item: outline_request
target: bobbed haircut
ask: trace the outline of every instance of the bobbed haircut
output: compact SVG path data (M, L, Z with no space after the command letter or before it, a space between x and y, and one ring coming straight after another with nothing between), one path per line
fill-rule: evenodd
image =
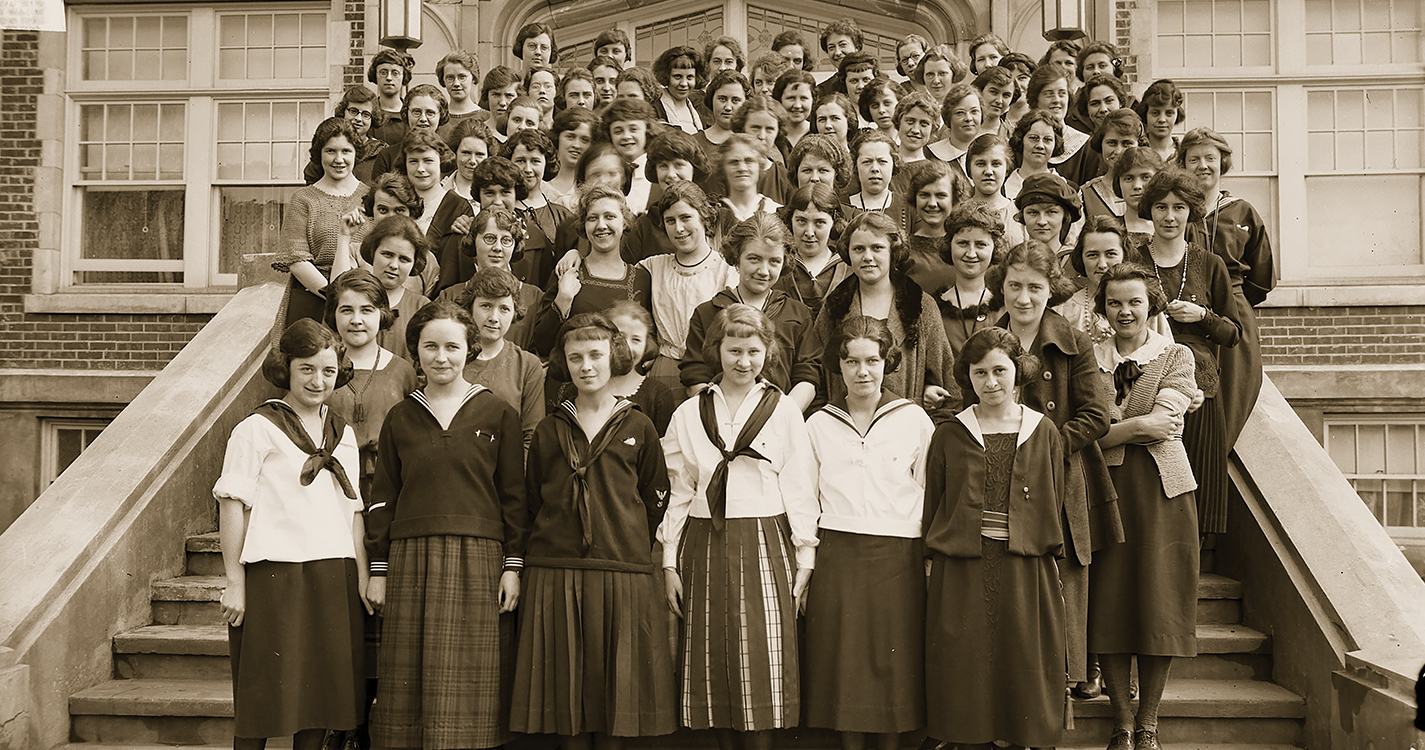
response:
M901 363L902 353L887 325L884 321L866 315L848 315L834 331L834 340L838 341L836 351L838 361L846 359L849 355L849 343L854 340L867 340L876 344L880 355L885 362L884 372L888 374L896 371Z
M1118 238L1124 262L1140 262L1139 252L1134 244L1130 243L1126 226L1119 218L1110 214L1096 214L1087 216L1073 250L1070 255L1070 265L1081 276L1088 276L1083 256L1087 236L1094 234L1103 234L1112 235Z
M529 91L535 74L542 73L548 73L553 80L556 92L556 105L562 85L562 76L558 71L549 66L536 65L528 68L525 72L521 82L522 88L525 92Z
M836 240L845 234L845 213L835 188L824 183L813 183L794 190L783 207L778 209L777 214L788 231L790 237L793 230L793 219L796 212L821 212L831 216L832 224L828 238L830 249L839 252ZM789 253L794 257L800 258L800 251L795 243L789 243Z
M1049 126L1053 132L1055 141L1051 157L1062 155L1065 147L1063 133L1063 125L1051 114L1047 110L1039 109L1033 109L1022 117L1016 125L1010 136L1009 144L1015 167L1022 166L1023 158L1024 140L1030 129L1035 123L1043 123Z
M694 88L702 88L707 84L706 67L702 54L691 46L681 45L669 48L663 51L655 60L652 67L653 74L658 83L664 86L670 86L672 70L676 68L691 69L695 72L695 81Z
M864 36L858 25L852 18L842 18L827 24L820 33L819 38L820 49L824 52L828 52L828 45L829 37L833 35L843 35L849 37L856 49L861 50L864 46Z
M686 203L698 213L702 222L705 235L712 238L718 230L719 217L717 208L708 198L703 189L693 182L684 180L675 180L666 187L657 201L649 208L648 213L660 231L666 232L666 226L664 222L664 214L679 202Z
M335 330L337 326L335 316L341 294L349 291L357 294L371 303L377 308L379 315L379 331L388 330L395 321L395 314L390 306L387 293L376 277L369 271L357 268L346 271L335 278L324 291L326 296L323 320L328 327Z
M887 78L879 76L871 80L861 92L857 102L858 112L862 118L868 121L872 121L871 108L874 104L876 99L887 93L893 94L898 103L905 95L905 90L900 84Z
M1076 60L1075 74L1080 80L1084 80L1084 68L1088 57L1094 54L1103 54L1108 57L1113 70L1114 77L1122 78L1122 62L1117 48L1111 43L1104 41L1094 41L1087 45L1077 53Z
M704 61L711 61L715 48L719 46L727 48L735 60L735 70L740 72L746 67L746 58L741 45L735 38L723 35L711 40L705 45L703 53Z
M717 363L718 372L725 370L720 351L723 341L728 338L759 338L765 346L765 362L774 361L780 354L780 347L775 324L760 309L741 303L733 303L719 311L709 325L702 351L704 363Z
M679 160L687 161L692 167L694 182L700 182L708 175L709 167L704 152L691 135L678 128L669 128L656 136L651 137L647 146L645 164L645 176L650 183L657 183L657 165Z
M409 54L390 48L382 48L376 53L368 67L367 80L373 84L377 84L377 71L379 66L388 64L400 66L403 71L403 86L409 84L413 76L414 58Z
M1160 108L1173 108L1176 112L1174 125L1183 123L1186 118L1185 97L1183 93L1171 79L1160 79L1149 85L1138 102L1134 105L1134 109L1146 124L1148 109L1153 107Z
M385 118L384 111L375 103L378 97L377 93L363 84L356 84L347 87L344 91L341 99L335 107L331 116L345 118L346 109L354 105L371 102L373 103L371 128L376 128L384 124Z
M950 212L945 224L945 236L948 241L942 244L941 253L942 261L953 267L953 242L956 234L967 229L981 229L991 236L992 244L992 253L988 266L992 267L997 264L1007 255L1008 249L1004 223L997 212L980 203L975 203L958 206Z
M603 56L600 50L604 47L617 44L624 46L626 58L631 63L633 59L633 49L632 44L626 32L616 28L607 29L599 33L594 42L593 49L597 56Z
M950 178L949 191L953 205L959 205L967 200L970 195L971 187L960 175L959 171L952 168L949 163L933 159L924 159L909 166L907 200L913 206L918 197L919 192L924 188L942 179Z
M816 86L816 80L811 73L803 69L790 68L778 76L773 88L772 96L780 102L788 87L799 84L807 85L814 98Z
M440 88L432 84L418 84L408 90L402 106L401 115L406 122L410 123L409 112L412 101L418 97L428 97L434 101L439 114L437 125L445 125L449 120L449 105Z
M785 256L792 256L791 243L791 235L786 226L777 217L770 213L758 211L747 219L736 223L728 231L723 240L721 248L723 256L729 265L735 268L739 263L743 253L751 243L760 243L781 249Z
M410 155L427 151L436 151L442 177L454 172L454 166L455 154L446 143L433 131L424 131L414 130L408 131L398 148L399 160L395 168L400 174L408 176L407 161Z
M586 341L608 341L610 351L610 374L614 377L628 374L634 365L631 351L623 334L603 313L580 313L569 318L560 327L548 359L549 373L554 379L563 382L571 382L572 378L567 362L566 348L568 343Z
M421 335L427 325L438 320L451 320L459 324L465 329L467 346L466 362L472 361L480 352L479 333L468 310L446 300L437 300L421 307L412 317L407 325L405 343L408 351L412 353L416 370L420 370L419 346Z
M811 133L802 137L794 147L787 159L787 170L795 185L795 177L803 161L809 156L823 159L832 166L835 176L835 187L842 190L849 183L851 174L848 153L831 135Z
M1109 267L1101 277L1099 286L1094 298L1094 309L1100 315L1106 317L1106 290L1110 282L1142 281L1146 289L1150 317L1163 313L1166 309L1168 301L1156 272L1138 262L1125 261Z
M1124 82L1113 76L1100 74L1090 77L1080 88L1072 103L1074 110L1087 120L1091 121L1088 106L1092 91L1097 88L1106 87L1112 91L1119 103L1119 109L1127 107L1129 91Z
M1015 80L1013 72L1002 65L996 65L978 73L972 84L978 90L983 94L986 88L992 84L1002 88L1009 86L1013 92L1011 103L1018 102L1022 94L1014 84Z
M1050 296L1045 310L1068 300L1077 289L1072 281L1064 277L1056 253L1044 243L1032 238L1010 248L996 264L992 265L986 274L986 285L990 292L990 304L992 309L1006 309L1003 287L1008 271L1014 267L1021 266L1044 276L1048 284Z
M923 90L916 90L908 93L899 100L893 114L893 123L896 128L900 127L905 116L914 109L920 109L924 111L932 122L932 130L940 128L940 109L932 96Z
M1104 138L1111 132L1121 136L1131 136L1140 144L1146 143L1146 136L1141 118L1130 108L1122 107L1106 114L1097 127L1089 142L1090 147L1102 154Z
M526 41L542 35L548 35L550 42L550 53L548 61L551 64L557 63L559 58L558 46L553 31L547 24L540 22L532 22L526 24L520 29L515 38L512 51L517 59L523 60L523 46Z
M331 349L336 352L338 363L338 371L335 387L340 389L352 379L354 372L353 364L346 354L346 346L333 329L313 319L303 318L292 323L284 331L276 345L270 349L262 365L262 372L265 379L280 390L287 391L291 389L291 365L294 360L311 357L324 350Z
M456 302L463 308L468 311L477 299L499 300L507 297L511 299L514 310L513 321L521 321L528 311L522 301L521 282L511 273L501 268L491 268L478 269L466 284Z
M1138 146L1127 149L1114 164L1111 171L1112 188L1116 196L1123 198L1120 183L1121 179L1129 172L1147 167L1157 171L1161 170L1165 164L1160 155L1152 148L1145 146Z
M604 316L613 322L620 318L626 318L641 323L646 330L646 334L642 356L633 366L639 374L647 374L659 355L660 347L655 324L651 313L641 305L628 299L618 299L611 303L602 311Z
M961 81L969 75L969 67L954 51L948 44L938 44L927 49L911 76L912 80L923 86L926 66L931 62L938 61L945 61L951 69L952 81Z
M638 85L643 94L643 100L650 104L661 96L662 87L654 76L646 69L639 67L631 67L620 72L616 78L615 84L616 88L626 82L632 81ZM615 102L628 97L616 96Z
M762 94L752 93L735 112L730 123L734 132L745 132L747 119L750 115L757 112L766 112L772 115L777 121L779 134L787 129L789 116L785 109L777 99Z
M597 201L605 199L616 201L618 208L624 223L624 231L628 230L635 220L635 214L630 210L624 193L604 185L590 185L579 188L575 227L577 235L581 238L587 239L585 223L593 206Z
M601 140L611 140L610 131L615 122L630 122L643 121L647 130L651 130L658 119L656 112L650 102L629 98L617 98L603 110L595 138ZM652 139L657 133L647 132L646 139Z
M502 155L508 159L513 160L515 148L522 147L531 152L539 152L543 157L545 162L541 179L546 181L552 179L558 171L555 147L548 134L543 129L526 129L518 132L508 138L502 149Z
M886 238L889 245L891 264L891 273L904 274L909 262L909 252L904 243L904 236L897 224L890 218L879 212L864 212L848 221L838 241L833 244L833 248L845 262L850 263L850 246L852 235L859 230Z
M500 186L513 190L517 200L525 200L528 196L528 190L518 167L507 158L500 156L491 156L477 165L472 172L472 183L471 188L472 196L477 200L481 190L488 186Z
M967 52L970 59L970 71L978 75L984 72L977 69L975 61L975 53L978 48L985 45L990 45L997 51L1002 58L1010 53L1011 49L1005 40L995 33L987 32L972 39L967 48Z
M595 72L598 67L608 67L614 69L616 77L623 69L619 63L611 57L604 54L595 54L586 67L591 74ZM606 42L604 46L608 44L616 44L621 42Z
M591 142L599 121L599 116L592 110L581 107L569 107L555 114L551 124L550 137L556 147L556 152L560 136L564 133L577 130L580 125L589 125Z
M611 157L615 159L621 170L620 188L625 196L629 191L633 174L631 165L625 161L617 149L609 140L594 140L581 156L575 167L575 179L577 185L584 185L587 173L592 164L601 159Z
M1058 67L1053 65L1041 64L1031 75L1026 85L1026 101L1030 107L1035 109L1039 108L1039 98L1044 89L1059 81L1064 81L1067 88L1070 83L1070 76Z
M395 214L376 221L363 239L359 250L360 256L367 264L373 264L376 252L387 238L395 237L406 241L412 245L414 257L410 276L417 277L424 271L427 264L427 257L432 251L432 245L425 234L411 217Z
M309 150L309 157L314 164L320 165L322 152L328 142L333 139L339 137L345 138L355 150L358 141L353 125L342 117L331 117L324 120L315 128Z
M467 119L459 122L451 131L446 140L446 144L452 152L458 152L463 141L468 138L480 140L485 144L487 157L497 153L499 144L486 121L479 121L471 119Z
M1175 194L1187 204L1189 209L1189 223L1199 222L1205 215L1205 195L1196 178L1181 168L1174 165L1166 165L1151 178L1144 190L1138 209L1139 219L1152 220L1152 206L1170 194Z
M444 87L444 73L447 66L452 65L463 67L471 73L473 81L477 83L480 79L480 68L478 59L474 54L464 50L457 50L447 55L437 62L434 73L441 86Z
M1031 75L1037 69L1038 65L1034 60L1027 55L1019 52L1011 52L1000 59L998 67L1003 67L1010 71L1012 75L1017 77L1014 68L1017 66L1023 69L1025 75Z
M523 222L518 213L502 205L495 204L484 208L475 216L469 229L460 242L461 252L468 257L476 257L476 245L479 235L485 233L492 222L497 229L511 233L514 243L509 255L511 259L517 258L522 251L525 238L525 230Z
M1015 366L1015 386L1023 386L1035 378L1042 367L1039 358L1025 350L1018 336L1003 328L989 327L975 332L964 344L954 363L954 376L962 395L962 403L966 406L978 404L979 396L975 391L970 376L971 367L982 362L991 351L998 350L1004 353Z
M764 170L762 165L770 158L770 151L758 138L742 133L734 133L726 140L717 146L713 158L714 162L711 166L715 174L726 176L725 171L727 159L733 149L739 147L748 149L759 157L757 169L759 181Z
M1174 162L1177 166L1186 168L1186 160L1189 150L1201 146L1209 146L1217 150L1220 156L1220 175L1225 176L1233 169L1233 150L1227 142L1221 135L1209 128L1194 128L1184 135L1175 151Z
M479 106L484 109L489 110L489 92L495 90L501 90L521 83L521 78L519 74L508 66L499 65L492 68L487 72L480 88Z
M716 92L725 86L736 85L742 88L744 101L752 91L752 86L746 75L738 70L728 70L724 69L714 74L711 80L707 85L703 100L704 104L709 110L713 109Z
M844 56L838 66L838 71L843 77L848 73L869 70L875 71L878 62L875 56L863 51L855 51Z
M820 132L816 126L817 113L821 108L830 105L839 107L842 111L848 130L848 137L858 129L858 114L846 94L839 92L832 92L816 98L812 106L810 119L814 132Z
M424 201L411 185L408 178L399 172L388 172L376 178L370 189L362 198L362 209L366 216L374 217L375 196L379 192L384 192L405 206L412 217L420 217L424 211Z

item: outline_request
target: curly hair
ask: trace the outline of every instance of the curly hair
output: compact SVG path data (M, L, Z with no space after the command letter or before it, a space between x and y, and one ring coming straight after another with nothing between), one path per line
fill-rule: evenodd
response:
M1122 107L1106 114L1095 130L1089 142L1089 147L1102 154L1104 138L1111 132L1121 136L1132 136L1139 145L1147 142L1142 120L1131 108Z
M478 82L480 78L480 68L478 59L474 54L464 50L456 50L442 58L435 66L435 75L441 86L444 87L444 71L447 65L456 65L463 67L471 73L473 81Z
M956 207L950 213L945 224L945 236L947 240L942 246L941 253L942 261L953 267L953 247L955 235L964 229L980 229L990 235L993 247L989 263L990 267L998 264L1008 251L1004 222L997 211L991 209L980 202Z
M1138 254L1129 240L1128 232L1122 220L1111 214L1094 214L1086 217L1074 248L1070 255L1070 266L1081 276L1089 276L1083 257L1087 236L1094 234L1107 234L1117 237L1124 261L1138 261Z
M998 35L992 32L987 32L973 38L966 49L970 58L969 67L971 72L978 75L984 72L977 69L975 61L975 53L978 48L985 45L990 45L997 51L1002 58L1012 51L1006 41Z
M411 103L416 97L428 97L434 101L439 114L437 126L444 125L449 121L449 106L443 93L438 87L432 84L419 84L409 89L404 100L401 112L402 119L406 122L410 123L409 111Z
M906 71L901 61L901 50L906 47L915 44L920 46L922 53L931 46L928 40L921 35L912 33L906 36L896 43L895 52L897 61L895 69L898 74L907 78L911 76L912 71Z
M545 131L538 129L526 129L518 132L508 138L502 149L502 156L512 161L516 147L522 147L531 152L539 152L544 158L544 168L540 179L547 181L552 179L558 170L555 146L549 135Z
M375 222L362 240L359 250L360 258L369 265L374 263L376 252L387 238L395 237L404 240L412 245L414 257L410 277L418 277L424 271L427 263L427 255L431 253L433 245L412 217L396 214L381 219Z
M1107 87L1112 90L1119 103L1119 109L1126 107L1128 93L1127 86L1119 79L1112 76L1099 74L1092 77L1081 86L1077 94L1074 98L1073 107L1076 112L1088 122L1093 122L1088 109L1091 92L1097 87Z
M836 329L833 339L838 342L837 361L846 359L849 355L849 343L854 340L866 340L875 343L885 364L884 372L888 374L896 371L901 363L902 352L885 321L863 315L851 315L846 317Z
M910 92L898 101L893 117L893 124L899 129L905 116L913 109L918 108L926 112L932 123L932 130L938 129L941 124L939 107L932 96L923 90L916 90Z
M1052 43L1048 48L1038 63L1040 67L1049 65L1055 52L1063 52L1076 59L1082 46L1075 40L1059 40Z
M344 91L341 99L335 107L331 116L345 118L346 110L356 104L373 103L370 128L375 129L384 124L386 117L383 110L377 105L378 94L363 84L356 84L347 87Z
M948 163L933 159L926 159L910 165L908 169L907 194L907 202L914 206L922 189L942 179L948 178L950 182L949 189L952 205L959 205L970 197L971 188L959 172Z
M496 185L513 190L517 200L524 201L528 196L528 190L518 167L505 157L499 156L491 156L476 166L472 174L471 194L478 200L479 193L487 186Z
M793 148L787 159L787 171L796 185L796 176L803 161L809 156L823 159L832 166L835 176L835 188L840 189L846 187L850 180L851 173L848 154L831 135L812 133L801 138Z
M336 330L337 326L335 317L341 294L349 291L357 294L364 298L377 308L379 316L378 331L388 330L395 321L395 314L390 306L388 297L384 288L372 272L358 268L346 271L334 278L324 291L325 301L323 321L329 328Z
M557 43L553 31L547 24L540 22L532 22L524 25L518 32L514 41L512 52L517 59L523 60L523 47L525 42L530 39L536 38L541 35L548 35L550 42L550 55L548 61L551 65L558 62L559 56Z
M1155 172L1162 169L1165 164L1160 155L1152 148L1145 146L1138 146L1127 149L1114 164L1110 173L1114 194L1118 197L1123 198L1120 183L1122 177L1132 171L1146 167L1153 169Z
M699 213L705 234L708 238L714 236L718 229L719 215L717 208L708 198L703 189L693 182L684 180L676 180L664 188L663 193L647 212L658 228L666 234L666 226L663 220L666 212L679 202L685 203Z
M335 387L340 388L349 383L354 374L354 367L346 352L346 346L333 329L313 319L303 318L292 323L284 331L277 344L270 349L261 367L263 377L280 390L287 391L291 389L291 365L294 360L311 357L327 349L335 350L338 362L338 371Z
M523 220L517 212L502 205L493 205L484 208L475 216L467 233L461 238L460 249L465 256L473 258L477 257L476 244L480 235L486 232L488 227L493 223L496 228L511 233L514 243L508 255L511 259L518 258L523 249L525 237L525 229Z
M1031 126L1037 123L1044 123L1052 129L1054 137L1054 147L1050 157L1062 155L1065 147L1063 133L1063 125L1051 114L1046 110L1035 108L1022 117L1016 125L1009 139L1009 144L1016 167L1021 166L1023 162L1024 140Z
M593 110L581 107L573 107L564 109L556 114L551 123L550 138L557 150L560 137L563 133L576 131L581 125L589 125L591 142L599 121L599 117Z
M966 98L973 95L979 100L980 91L970 83L954 83L948 90L941 106L941 122L948 125L954 110L958 104ZM983 108L980 120L983 124Z
M362 210L367 217L374 217L375 197L378 192L384 192L406 207L411 217L420 217L424 211L424 201L411 185L408 178L399 172L388 172L377 177L362 199Z
M1144 122L1148 121L1147 112L1149 108L1170 108L1176 110L1175 125L1183 123L1186 119L1185 97L1183 93L1171 79L1160 79L1151 84L1145 91L1143 95L1133 108Z
M399 162L395 165L398 172L404 175L408 175L406 162L411 154L429 151L434 151L437 155L442 176L450 174L454 171L455 154L446 143L438 137L434 131L409 131L398 147Z
M731 121L732 131L737 132L744 132L748 117L755 112L766 112L770 114L777 120L779 134L787 128L789 117L785 109L777 99L765 95L752 93L735 112Z
M1074 283L1064 277L1056 253L1044 243L1033 239L1029 239L1009 249L997 263L991 266L986 275L986 286L990 292L990 304L992 309L1006 309L1006 301L1003 289L1008 271L1015 267L1023 267L1041 275L1046 279L1050 294L1046 309L1068 300L1076 290Z
M741 86L744 101L752 91L751 84L746 75L738 71L725 69L714 74L711 80L707 85L703 99L704 106L710 111L714 111L715 96L718 90L726 86L733 85Z
M864 37L862 31L853 19L843 18L832 22L823 27L819 36L820 49L824 52L828 52L828 42L831 35L841 35L849 37L856 49L861 50L864 46Z
M1209 128L1194 128L1183 136L1176 150L1173 162L1180 167L1186 168L1186 160L1188 152L1192 149L1199 146L1209 146L1217 150L1220 156L1220 175L1225 176L1233 169L1233 150L1224 138L1216 132Z
M728 231L724 237L721 249L724 258L730 266L736 268L740 261L742 254L750 244L756 242L781 249L786 256L792 256L791 235L786 225L771 213L759 211L747 219L736 223Z
M714 162L711 166L714 174L721 176L726 180L726 164L729 153L736 147L740 147L748 149L758 157L757 170L757 179L760 180L764 171L763 165L770 157L769 149L757 138L743 133L733 133L727 140L717 146L714 156Z
M740 72L746 67L746 59L741 44L735 38L728 36L720 36L710 41L704 46L703 59L710 64L715 48L719 46L727 48L735 60L735 70Z
M886 93L892 94L898 103L905 95L905 89L899 83L883 77L878 77L872 79L861 92L856 103L859 115L866 121L874 121L871 109L877 99Z
M753 62L748 70L748 78L755 80L755 75L758 71L762 71L764 78L774 80L791 67L790 63L782 55L772 52L761 55Z
M338 137L344 137L355 150L358 141L353 124L342 117L331 117L321 121L314 131L309 150L309 157L314 164L322 164L321 155L328 141Z
M377 84L377 71L380 66L389 64L401 67L403 71L403 86L409 84L413 77L414 59L411 55L391 48L382 48L376 53L368 67L367 80L373 84Z
M487 267L478 270L464 286L457 300L460 307L469 311L476 299L500 300L507 297L511 299L514 310L513 323L523 319L528 311L522 299L522 282L511 273L503 268Z
M991 351L998 350L1004 353L1015 366L1015 386L1023 386L1038 376L1041 366L1040 358L1025 350L1018 336L1003 328L989 327L975 332L964 344L954 363L954 377L960 389L964 406L971 406L979 403L979 395L974 389L970 376L970 368L982 362Z
M1141 263L1126 261L1109 267L1102 276L1094 300L1094 309L1100 315L1106 317L1106 290L1110 282L1141 281L1144 285L1147 295L1149 317L1163 313L1167 307L1168 300L1163 290L1157 273Z
M616 88L626 82L632 81L638 85L643 94L643 100L650 104L661 97L662 87L654 76L646 69L639 67L633 67L622 70L618 75L615 82ZM616 97L616 101L625 97Z
M592 207L597 201L605 199L616 201L619 212L623 219L625 232L635 222L635 216L629 207L626 198L622 192L604 185L590 185L579 189L575 227L576 233L580 238L588 239L585 225Z
M904 243L904 236L897 224L890 218L879 212L864 212L850 219L844 228L838 241L834 244L834 249L844 262L850 263L850 245L852 235L859 230L887 238L889 247L892 274L904 274L909 262L909 252Z
M562 324L556 336L555 342L548 359L549 373L552 378L561 382L572 382L572 376L568 368L566 347L569 342L592 341L608 341L610 350L609 355L610 376L617 377L629 373L635 364L625 336L603 313L581 313L572 316Z
M467 348L466 362L472 361L480 351L479 333L468 310L448 301L438 300L421 307L412 317L407 325L405 342L408 352L412 353L414 360L413 364L419 373L420 367L419 346L421 334L430 323L440 320L452 320L465 328Z
M1174 194L1189 206L1189 224L1201 221L1205 215L1205 195L1196 178L1181 168L1170 164L1163 167L1151 178L1144 190L1138 209L1139 218L1152 221L1152 206L1170 194Z
M653 74L658 83L666 87L670 85L672 69L692 69L695 73L695 79L694 88L702 88L707 84L706 65L701 53L689 46L681 45L667 49L657 57L653 64L652 69Z
M1076 58L1075 74L1080 80L1084 80L1084 67L1088 57L1094 54L1106 54L1114 71L1114 77L1121 78L1123 74L1122 63L1118 50L1113 44L1105 41L1095 41L1090 43L1077 53Z
M764 343L764 362L773 362L780 354L780 344L775 323L759 309L742 303L732 303L718 312L708 327L702 351L704 363L717 363L719 371L726 369L720 353L722 344L726 338L758 338Z

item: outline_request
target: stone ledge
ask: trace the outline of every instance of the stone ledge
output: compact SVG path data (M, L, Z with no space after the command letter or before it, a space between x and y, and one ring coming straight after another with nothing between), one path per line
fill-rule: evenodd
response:
M1425 287L1417 283L1385 284L1373 280L1336 285L1280 285L1270 293L1262 307L1334 307L1416 305L1425 304Z
M134 293L130 292L65 292L50 294L29 294L24 296L24 312L32 314L215 314L233 297L233 290L214 291Z
M77 403L128 404L151 382L158 371L70 370L48 369L0 369L0 403Z
M1357 399L1420 399L1425 396L1425 364L1403 365L1391 364L1387 365L1293 365L1265 366L1264 370L1284 397L1293 402L1324 399L1334 400Z

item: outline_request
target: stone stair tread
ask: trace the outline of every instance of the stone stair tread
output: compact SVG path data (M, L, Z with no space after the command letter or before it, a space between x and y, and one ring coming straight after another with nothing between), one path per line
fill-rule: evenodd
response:
M70 715L81 715L207 717L233 717L231 682L226 680L178 680L132 679L107 681L74 694L70 700Z
M227 626L222 625L153 625L118 634L114 638L114 652L121 654L150 654L216 656L225 656L229 655Z
M1199 623L1196 628L1199 655L1271 653L1271 637L1261 632L1241 624Z
M1238 744L1180 743L1164 743L1160 745L1162 750L1301 750L1301 748L1291 745L1253 744L1248 743ZM1101 746L1097 745L1089 747L1072 747L1058 746L1055 750L1102 750ZM86 749L90 746L82 746ZM75 750L80 750L76 746Z
M1160 711L1160 717L1213 718L1277 718L1298 719L1306 717L1306 706L1303 698L1273 683L1247 680L1174 680L1170 679L1164 693ZM1106 695L1089 701L1075 700L1075 716L1094 717L1106 717L1111 715L1111 705Z
M156 581L152 585L152 600L159 601L218 602L226 582L223 576L183 576L181 577Z
M221 553L221 547L219 533L216 531L189 536L186 540L185 547L187 552L196 553Z
M1210 573L1203 573L1199 575L1198 595L1199 599L1242 599L1242 586L1239 581L1221 575Z

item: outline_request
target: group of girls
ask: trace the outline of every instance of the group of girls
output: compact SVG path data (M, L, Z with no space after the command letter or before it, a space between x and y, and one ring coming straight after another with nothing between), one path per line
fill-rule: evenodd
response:
M585 74L559 75L552 31L533 23L516 45L524 74L496 65L472 103L478 60L459 52L437 66L443 88L415 85L389 105L391 54L372 63L380 96L355 86L312 139L310 186L297 191L284 218L285 251L275 264L292 275L284 317L264 374L285 393L236 428L219 484L239 747L288 733L301 748L323 740L393 748L494 748L518 733L559 735L565 747L618 747L622 738L715 728L722 746L769 747L773 729L802 725L839 730L844 748L891 747L917 728L950 745L1058 745L1073 697L1109 695L1115 715L1109 750L1157 750L1157 713L1172 656L1194 656L1198 545L1226 528L1226 457L1254 401L1261 374L1251 310L1274 285L1270 245L1256 211L1220 188L1233 150L1210 129L1172 135L1183 119L1182 91L1161 80L1132 102L1111 45L1054 46L1039 65L989 34L972 42L968 69L950 48L910 36L898 48L900 83L868 68L855 24L838 20L820 39L839 72L817 85L806 41L784 34L749 70L734 39L664 51L649 73L630 65L628 40L609 35Z

